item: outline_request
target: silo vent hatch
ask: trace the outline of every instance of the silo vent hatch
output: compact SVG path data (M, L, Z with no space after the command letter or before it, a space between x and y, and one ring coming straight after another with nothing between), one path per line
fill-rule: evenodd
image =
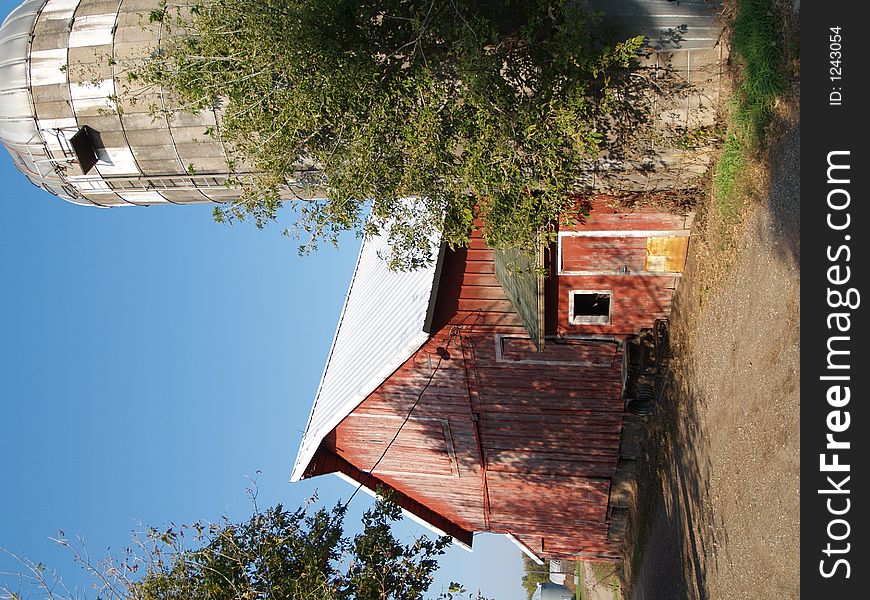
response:
M82 126L70 140L73 151L78 162L83 175L88 173L96 165L98 160L92 137L89 132L89 126Z

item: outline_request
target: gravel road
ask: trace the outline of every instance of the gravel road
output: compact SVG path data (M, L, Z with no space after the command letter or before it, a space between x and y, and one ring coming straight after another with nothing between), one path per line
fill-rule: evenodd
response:
M653 423L653 444L663 444L653 450L663 484L659 494L630 598L641 600L799 598L799 467L800 203L799 168L800 128L796 106L792 106L770 148L768 194L752 204L730 273L722 284L707 292L703 259L693 255L680 287L671 322L672 368L669 397L654 418L668 422Z

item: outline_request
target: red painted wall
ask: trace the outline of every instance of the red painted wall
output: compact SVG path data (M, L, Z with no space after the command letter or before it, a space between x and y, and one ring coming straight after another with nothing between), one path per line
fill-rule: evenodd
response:
M657 319L666 319L670 315L672 298L678 281L679 274L651 273L647 270L649 237L656 237L655 232L666 232L680 237L687 236L691 218L649 208L627 211L613 206L614 198L599 197L588 203L589 216L582 222L571 226L562 226L561 232L613 232L606 236L561 236L556 260L560 261L554 270L557 283L549 289L558 296L556 301L549 304L556 306L557 316L555 323L550 320L550 332L560 335L586 335L590 334L631 335L644 328L651 328ZM608 325L572 324L569 317L569 295L572 290L610 291L611 319ZM632 233L649 232L654 235L631 237Z
M476 238L469 249L450 251L445 255L430 340L370 395L324 442L307 476L340 470L369 484L384 483L400 491L400 503L418 513L427 511L443 530L469 542L473 531L511 533L540 556L558 558L585 556L617 558L617 547L608 539L610 486L617 469L624 410L622 394L624 338L668 314L675 278L602 276L581 278L561 277L548 283L548 305L557 309L557 332L568 338L548 340L544 353L537 353L493 274L493 254ZM567 326L567 307L561 297L577 286L613 289L614 322L607 326ZM649 212L627 215L616 213L599 202L585 225L610 229L669 229L684 225L683 218ZM605 334L613 339L574 339Z
M582 551L614 556L606 540L610 479L617 466L622 420L621 375L622 349L616 342L579 342L551 345L542 356L536 352L492 273L492 253L475 243L469 251L449 252L443 267L433 337L338 426L324 448L364 472L374 467L374 476L464 530L511 533L545 539L545 555L573 556ZM325 462L318 472L328 472Z

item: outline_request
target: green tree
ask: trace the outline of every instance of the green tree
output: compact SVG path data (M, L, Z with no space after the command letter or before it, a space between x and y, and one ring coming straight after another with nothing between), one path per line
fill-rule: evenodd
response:
M545 561L543 565L539 565L534 562L527 556L523 555L524 574L522 578L522 585L526 592L529 599L531 599L537 589L538 584L549 582L549 560Z
M559 215L577 209L569 195L582 175L581 159L596 157L606 143L613 113L631 113L630 97L614 85L643 44L640 37L612 44L594 35L597 18L572 0L202 0L191 5L163 6L151 16L172 32L159 51L130 73L133 80L161 86L176 97L176 105L191 110L220 106L225 114L218 134L257 175L238 183L246 189L240 200L215 209L218 221L250 218L260 227L275 219L283 202L280 191L304 163L316 165L318 174L307 183L326 187L327 199L292 203L299 218L290 232L305 237L302 251L336 240L341 231L390 232L393 268L413 268L431 260L430 236L437 230L450 245L466 245L476 221L490 245L533 248L541 234Z
M197 523L163 529L149 529L144 535L135 537L133 546L121 557L93 562L85 549L62 536L55 540L72 551L76 559L92 576L98 599L117 600L408 600L421 599L432 583L437 560L449 543L449 536L433 540L422 536L405 545L394 537L390 524L401 517L400 507L388 500L379 500L362 517L362 531L350 538L343 533L346 505L313 510L310 502L292 512L279 505L264 511L256 510L249 520L235 524L226 519L216 524ZM30 598L32 588L40 598L82 598L64 588L57 575L46 570L46 566L21 560L30 572L18 589L0 588L0 598ZM436 597L442 600L483 599L479 594L470 594L456 583Z
M419 598L432 582L432 574L437 567L437 558L444 550L450 539L419 539L409 546L396 541L390 528L390 521L400 518L399 508L395 504L381 501L363 515L363 531L350 539L343 535L344 505L338 505L330 511L321 508L310 514L306 506L291 512L280 506L253 515L246 523L227 524L201 531L207 540L200 549L172 552L168 559L151 564L144 578L134 584L134 595L145 600L183 600L194 598L203 600L308 598L315 599L402 599Z

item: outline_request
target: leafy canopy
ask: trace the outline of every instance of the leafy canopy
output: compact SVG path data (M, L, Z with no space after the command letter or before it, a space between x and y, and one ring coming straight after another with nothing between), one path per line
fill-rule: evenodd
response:
M538 565L531 560L528 556L523 555L523 560L524 574L522 578L522 584L527 594L528 599L531 600L539 584L549 583L549 561L545 561L545 565Z
M437 568L437 556L443 553L450 538L432 540L421 538L408 545L397 542L390 528L390 522L401 517L399 508L394 504L381 501L363 515L363 531L351 539L343 535L344 505L338 505L330 511L321 508L311 514L305 505L292 513L279 505L261 513L257 512L247 522L200 529L206 541L200 549L171 552L167 560L151 564L144 578L135 584L135 596L144 600L162 600L285 599L406 599L421 598L432 582L432 574Z
M110 557L94 562L82 545L70 542L61 531L56 542L70 550L78 563L91 575L98 598L118 600L420 600L432 584L438 556L442 555L451 538L418 538L406 543L399 542L392 533L391 522L402 518L400 508L389 500L379 500L363 515L361 532L349 538L342 530L347 505L339 504L331 509L312 509L313 500L292 512L279 505L264 511L259 510L253 493L255 512L248 520L236 524L226 519L218 523L196 523L159 529L151 528L143 535L134 535L133 544L120 558ZM22 574L18 590L0 584L0 597L16 600L35 597L69 600L84 597L77 591L67 590L57 572L49 571L44 564L31 562L14 555L30 574ZM454 582L436 597L440 600L486 600L478 593L470 593ZM27 591L24 585L36 591L35 595Z
M300 165L316 166L316 174L303 177L302 182L328 190L325 199L292 202L299 218L292 232L306 237L302 250L312 250L320 241L335 242L341 231L356 230L371 234L386 229L392 238L392 267L413 268L431 260L430 237L436 229L450 245L467 245L475 221L491 246L533 248L540 232L574 204L567 196L580 178L580 159L596 157L604 141L603 124L620 96L608 90L611 74L626 68L641 46L641 37L608 46L591 34L596 19L571 0L204 0L197 4L162 8L151 15L173 31L159 51L131 76L161 86L176 96L178 106L193 110L218 106L224 112L219 134L256 175L245 181L242 199L216 209L217 220L253 219L260 228L277 217L286 181L299 179Z

